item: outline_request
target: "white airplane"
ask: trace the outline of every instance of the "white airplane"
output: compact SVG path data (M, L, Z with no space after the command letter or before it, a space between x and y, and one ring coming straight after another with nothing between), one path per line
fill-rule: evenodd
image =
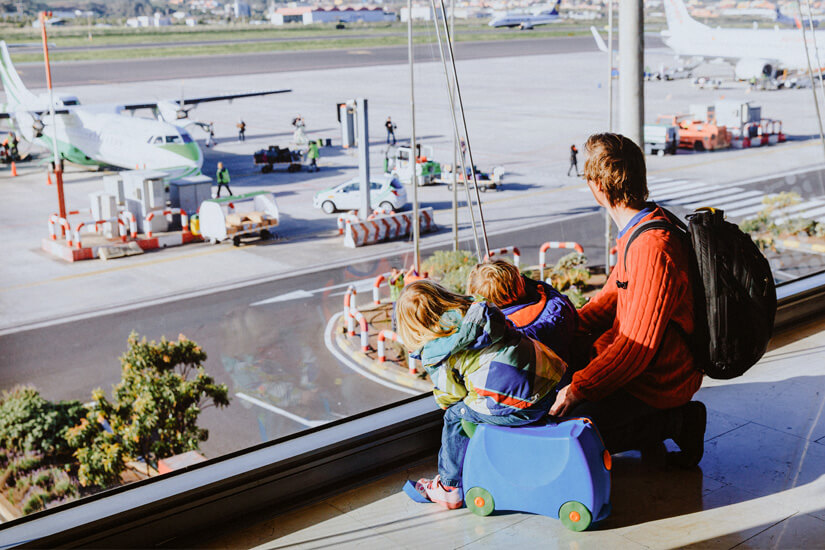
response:
M804 45L800 31L795 29L759 29L713 28L698 22L689 15L683 0L664 0L668 29L661 33L665 44L681 56L710 59L722 59L734 64L736 79L747 80L753 77L773 76L783 70L807 72L807 60ZM813 61L814 40L820 49L825 47L825 37L821 37L819 33L808 33L808 43Z
M54 96L55 120L58 153L61 158L77 164L92 166L111 166L128 169L143 168L166 172L172 180L200 173L203 160L203 153L184 127L189 124L198 124L187 119L188 112L200 103L290 92L284 89L183 99L176 101L153 101L129 104L105 104L81 105L76 96L60 94ZM0 76L6 96L6 104L0 104L0 119L9 119L12 127L26 141L40 145L51 152L53 133L48 94L35 95L26 88L13 66L6 43L0 40ZM131 117L135 110L150 109L156 118Z
M493 19L487 24L492 27L518 27L523 30L528 30L537 26L559 22L560 18L558 10L561 0L558 0L551 10L545 10L534 14L520 13L510 13Z

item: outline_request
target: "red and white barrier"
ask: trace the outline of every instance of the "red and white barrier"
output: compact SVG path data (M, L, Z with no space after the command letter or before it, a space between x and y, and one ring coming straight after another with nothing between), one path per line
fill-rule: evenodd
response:
M360 331L361 351L365 352L369 350L368 331L368 325L366 319L361 312L351 307L349 314L349 318L359 321ZM348 332L348 336L355 336L354 330Z
M178 208L164 209L161 214L166 216L171 223L173 214L179 214L181 217L181 225L184 232L189 232L188 223L188 215L185 210ZM147 214L145 218L146 235L147 239L152 239L153 237L150 223L157 211L152 211ZM231 202L229 206L232 206Z
M68 245L72 247L72 231L69 222L64 218L60 217L56 214L52 214L49 218L49 236L50 240L57 240L56 226L60 224L62 231L62 236L66 236L68 240Z
M76 248L78 249L82 248L81 239L81 230L85 227L93 228L93 232L98 233L100 232L100 226L109 223L113 224L118 223L118 235L121 241L125 243L127 240L125 224L119 216L104 220L96 220L93 222L79 222L76 226L74 232L74 243Z
M389 273L385 273L377 276L374 282L373 287L372 293L373 297L373 303L376 305L380 305L380 287L383 282L388 281Z
M128 231L132 238L135 238L137 234L137 226L136 217L133 212L128 211L120 212L120 218L124 224L128 222Z
M546 268L546 252L550 249L575 249L578 253L583 254L584 252L583 247L579 244L575 242L569 242L547 241L540 248L539 268L540 272L540 280L544 280L544 271Z
M357 223L361 221L360 220L357 210L353 210L341 215L337 218L337 223L339 235L343 235L345 227L348 222L353 222Z
M382 363L386 361L385 348L385 340L388 339L391 341L404 345L397 333L386 329L379 332L377 340L377 349L378 361Z
M488 261L495 255L502 255L512 253L514 260L514 264L516 267L520 267L520 252L518 248L514 246L509 246L511 247L507 247L490 251L489 255L485 256L484 261Z
M355 307L355 296L357 295L357 291L353 285L349 285L344 295L344 315L348 320L350 319L349 314L351 309Z
M411 233L413 220L410 212L401 213L378 216L371 220L355 222L346 222L344 243L346 247L352 248L407 236ZM436 230L437 226L434 222L432 208L426 208L419 211L420 232L424 233Z

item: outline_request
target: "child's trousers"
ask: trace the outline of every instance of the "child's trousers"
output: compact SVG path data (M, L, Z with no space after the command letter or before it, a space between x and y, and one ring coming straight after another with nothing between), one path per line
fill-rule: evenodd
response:
M469 439L464 432L461 425L461 419L478 424L490 424L504 426L520 426L535 422L546 416L555 399L555 394L551 393L529 409L515 412L507 415L496 416L482 414L473 410L462 401L450 406L445 412L438 466L442 484L453 487L461 487L463 463Z

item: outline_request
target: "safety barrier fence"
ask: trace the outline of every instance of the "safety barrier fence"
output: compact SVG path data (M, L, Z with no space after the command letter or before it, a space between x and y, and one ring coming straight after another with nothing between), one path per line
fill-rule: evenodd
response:
M343 214L339 215L337 219L338 234L343 235L347 223L352 222L360 222L357 210L353 210Z
M508 247L502 248L490 251L489 255L485 256L484 261L489 261L493 256L497 255L512 254L514 259L514 265L519 268L520 264L520 252L518 248L514 246L510 246Z
M386 361L385 342L388 339L403 346L403 343L398 334L393 331L384 329L379 332L377 342L377 349L378 361L382 363ZM417 374L417 370L415 360L411 355L407 354L408 358L408 369L410 373L414 375Z
M366 319L361 312L353 307L350 307L349 318L359 322L360 332L361 351L366 353L369 349L368 330L369 327ZM355 336L354 326L352 327L348 327L348 336Z
M540 279L544 281L544 271L546 268L546 252L550 249L573 249L581 254L585 253L583 247L579 244L575 242L569 242L549 241L541 244L539 255L539 267Z
M345 225L344 242L345 246L352 248L407 236L412 231L413 221L412 213L408 212L377 216L371 220L359 221L347 221ZM424 208L419 213L419 225L421 233L437 230L437 226L434 221L432 208Z
M75 226L74 233L74 246L79 249L82 248L81 235L81 231L86 227L91 228L96 233L100 231L100 226L109 223L113 224L118 223L118 233L122 243L127 241L126 228L124 221L119 216L104 220L98 220L86 222L82 221ZM68 246L72 246L70 242Z
M178 208L172 208L168 209L164 209L161 213L161 215L165 215L170 222L172 221L172 216L178 213L181 217L181 225L183 231L188 232L189 228L188 215L185 210ZM156 213L161 211L152 211L147 214L145 218L146 236L149 239L153 238L153 235L150 224Z

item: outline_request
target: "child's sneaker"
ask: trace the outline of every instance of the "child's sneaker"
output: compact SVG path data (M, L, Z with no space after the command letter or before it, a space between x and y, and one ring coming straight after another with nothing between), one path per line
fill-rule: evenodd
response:
M462 488L445 486L441 483L440 476L437 475L434 479L430 479L422 478L415 483L415 489L425 498L448 509L455 509L460 508L463 504L463 493Z

